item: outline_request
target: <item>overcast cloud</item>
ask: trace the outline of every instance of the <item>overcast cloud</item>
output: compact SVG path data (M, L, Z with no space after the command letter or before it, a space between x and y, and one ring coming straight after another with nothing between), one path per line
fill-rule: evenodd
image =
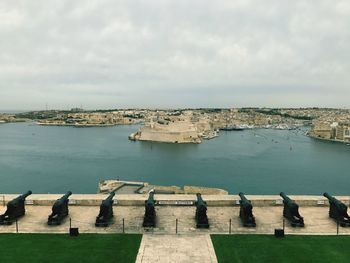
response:
M187 0L98 0L70 1L29 0L25 1L1 0L0 5L0 109L44 109L47 102L49 108L65 109L82 104L84 108L161 107L184 107L297 106L350 107L350 1L322 0L314 1L254 0L229 0L225 1Z

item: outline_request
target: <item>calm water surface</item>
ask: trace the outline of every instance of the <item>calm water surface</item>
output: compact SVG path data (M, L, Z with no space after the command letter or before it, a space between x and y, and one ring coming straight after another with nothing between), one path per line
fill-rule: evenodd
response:
M317 141L304 136L302 131L254 130L227 132L222 132L218 138L195 145L180 145L144 142L132 142L127 139L128 135L138 129L138 126L120 126L104 128L84 128L40 126L30 123L19 123L15 124L0 124L0 193L17 193L30 189L37 193L59 193L71 190L76 193L96 193L99 180L120 178L126 180L144 181L161 185L195 185L224 188L232 193L244 192L248 194L278 194L281 190L291 194L320 194L327 191L333 194L350 195L350 145Z

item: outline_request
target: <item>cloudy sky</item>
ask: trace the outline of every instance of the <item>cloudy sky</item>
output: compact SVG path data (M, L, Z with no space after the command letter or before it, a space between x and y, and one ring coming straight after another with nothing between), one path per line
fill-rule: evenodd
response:
M292 107L307 106L350 107L350 0L291 1L277 0L229 0L225 1L187 0L67 0L22 0L1 0L0 5L0 109L43 109L47 107L65 109L81 105L85 108L163 107L236 107L247 106Z

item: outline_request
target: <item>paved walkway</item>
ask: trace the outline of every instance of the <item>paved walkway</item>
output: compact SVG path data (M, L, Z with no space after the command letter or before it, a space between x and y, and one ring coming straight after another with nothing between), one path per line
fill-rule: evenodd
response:
M187 263L185 262L198 263L202 262L211 263L217 263L217 259L215 253L209 234L185 235L168 235L148 234L144 234L141 243L137 258L135 263L152 263L156 262L167 263Z
M178 233L195 235L219 233L228 235L229 231L230 218L231 220L231 234L247 234L251 233L258 234L273 234L275 228L281 228L283 224L283 206L254 207L253 212L256 218L257 228L246 228L242 227L239 217L239 207L208 207L207 211L210 225L210 229L196 229L195 216L195 207L186 207L158 206L156 209L156 227L151 232L157 234L176 234L176 219L178 219ZM80 206L72 205L69 209L69 215L60 226L48 226L47 221L48 215L51 214L51 206L40 206L26 205L26 215L18 220L19 233L67 233L69 228L69 217L72 217L72 227L78 227L81 233L123 233L123 217L124 219L125 233L150 233L142 227L144 212L144 206L114 206L114 223L106 228L96 228L94 223L99 212L99 206ZM304 217L305 223L305 228L293 228L286 220L286 228L285 230L287 234L322 234L335 235L337 230L337 226L335 222L328 217L329 207L299 207L300 214ZM8 226L0 226L0 233L10 233L16 231L15 224ZM350 228L345 228L341 227L339 230L342 235L350 235ZM0 214L5 213L6 207L0 205Z

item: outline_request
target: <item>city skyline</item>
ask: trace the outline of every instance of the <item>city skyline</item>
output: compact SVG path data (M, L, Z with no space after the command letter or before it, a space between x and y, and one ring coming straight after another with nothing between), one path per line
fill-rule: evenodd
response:
M296 1L292 2L270 1L220 1L214 3L210 1L105 1L37 1L33 2L5 1L0 4L0 37L7 40L0 42L0 108L4 110L29 110L54 109L67 109L82 105L87 109L130 108L266 107L316 107L349 108L350 90L348 86L350 65L349 27L350 3L346 1Z

